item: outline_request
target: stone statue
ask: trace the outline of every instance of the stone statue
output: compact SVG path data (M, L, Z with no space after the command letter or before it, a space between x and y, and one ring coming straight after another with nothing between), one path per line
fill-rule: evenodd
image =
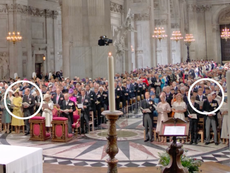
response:
M132 26L131 24L132 20L131 9L129 9L125 22L119 27L118 28L115 32L115 35L113 41L114 39L114 44L116 51L116 55L120 57L123 57L125 52L126 51L128 50L125 45L125 39L128 32L136 32L136 31Z
M1 54L0 57L0 68L4 69L3 70L2 78L5 79L9 78L9 66L7 54L5 52Z
M37 78L35 77L37 77L35 72L32 73L32 78L35 79Z

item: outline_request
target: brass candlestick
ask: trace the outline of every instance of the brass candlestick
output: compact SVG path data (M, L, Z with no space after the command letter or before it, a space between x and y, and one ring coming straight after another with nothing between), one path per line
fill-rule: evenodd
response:
M103 111L102 114L103 115L108 119L109 123L108 133L107 142L108 142L107 144L106 153L108 154L110 158L105 161L108 163L108 169L107 173L117 173L117 165L118 161L115 157L115 156L118 152L117 141L116 122L119 117L119 116L123 114L121 111L109 112L111 111Z

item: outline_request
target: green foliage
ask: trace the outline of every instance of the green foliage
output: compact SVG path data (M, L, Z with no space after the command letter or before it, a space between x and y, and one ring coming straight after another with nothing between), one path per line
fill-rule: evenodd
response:
M185 154L181 156L181 163L183 167L188 168L189 172L190 173L194 173L199 172L199 167L200 167L202 162L199 160L194 159L187 157ZM160 164L165 167L166 166L168 165L170 161L170 157L168 153L164 152L166 153L158 153L159 157L160 157L159 164Z

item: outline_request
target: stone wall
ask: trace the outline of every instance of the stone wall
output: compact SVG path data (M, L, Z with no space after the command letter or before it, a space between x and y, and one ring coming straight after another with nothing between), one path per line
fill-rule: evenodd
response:
M41 56L46 55L46 61L42 62L42 68L44 73L51 71L61 70L62 66L62 58L61 29L61 13L59 3L58 1L48 1L42 0L38 1L32 0L0 0L0 21L1 25L0 32L0 55L4 54L7 62L8 68L4 70L8 71L7 76L1 74L0 78L5 78L12 77L16 71L21 78L25 77L30 78L32 74L35 70L36 56L41 55ZM19 31L23 37L22 41L15 44L6 41L6 37L8 34L8 32ZM0 73L5 73L4 71Z

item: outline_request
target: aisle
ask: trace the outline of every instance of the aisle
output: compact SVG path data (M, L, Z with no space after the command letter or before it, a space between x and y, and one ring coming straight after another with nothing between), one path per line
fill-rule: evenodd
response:
M43 148L44 163L76 166L97 167L105 167L108 165L103 161L108 157L105 151L107 142L105 137L107 129L103 129L108 125L104 125L102 129L91 133L86 136L79 136L73 140L67 143L54 143L49 140L44 142L36 141L29 141L29 137L22 134L18 135L12 134L7 135L5 134L0 137L0 144L23 146L34 147L38 147ZM119 161L118 167L152 167L157 165L159 157L157 153L165 152L166 148L168 148L169 143L164 144L157 142L152 143L143 141L143 132L142 121L141 117L133 117L129 118L122 118L117 121L117 128L121 137L118 138L118 144L119 152L116 156ZM197 145L191 145L185 144L183 148L187 151L186 155L199 159L205 162L221 162L229 160L230 162L230 151L225 147L227 146L221 144L216 147L214 143L207 146L201 143ZM96 137L94 136L100 136L100 139Z

